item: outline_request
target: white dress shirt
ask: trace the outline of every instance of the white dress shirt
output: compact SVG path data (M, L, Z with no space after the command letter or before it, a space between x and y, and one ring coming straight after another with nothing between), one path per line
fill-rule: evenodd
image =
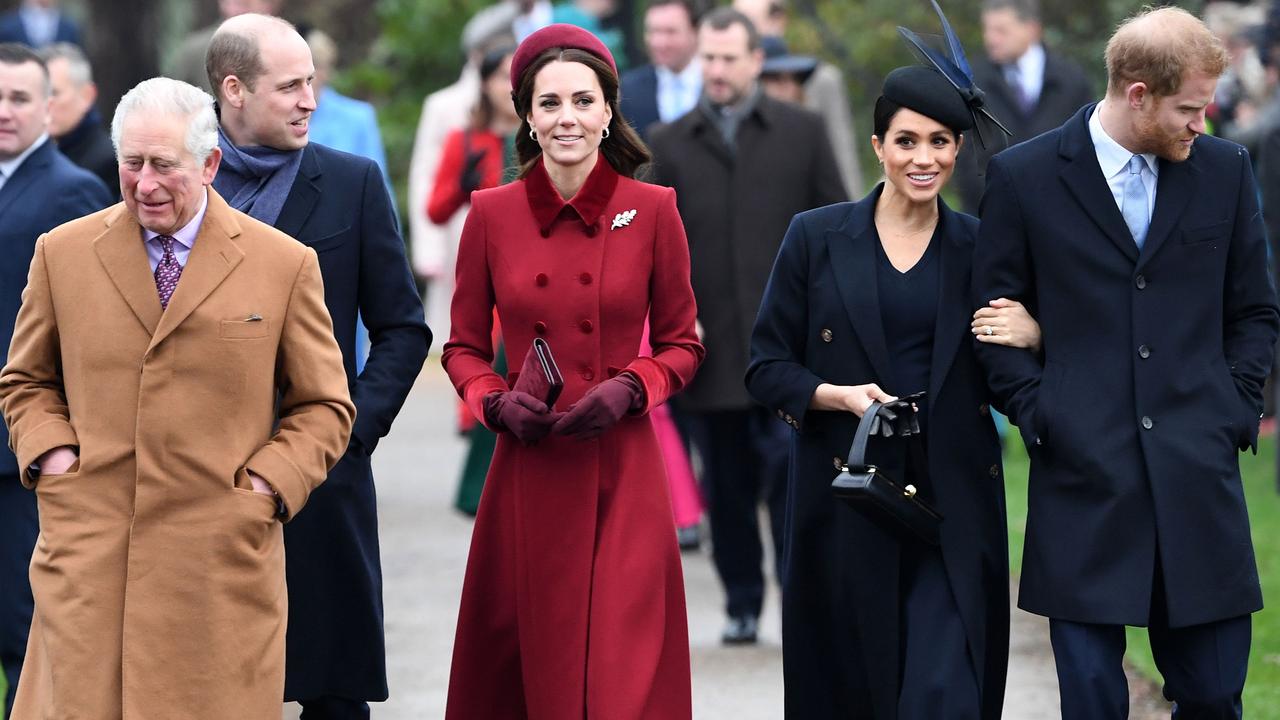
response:
M1045 64L1045 50L1041 44L1037 43L1031 45L1009 70L1014 71L1006 74L1006 78L1011 84L1015 82L1021 86L1023 96L1031 106L1035 107L1043 88Z
M10 160L0 162L0 190L4 185L13 175L27 158L44 143L49 141L49 135L45 132L33 142L29 147L16 157Z
M184 227L174 232L172 236L174 240L172 248L177 261L184 269L197 237L201 225L207 210L208 192L206 188L198 211ZM163 258L163 245L157 240L159 233L143 228L143 236L151 269L153 274Z
M695 57L681 72L677 73L663 66L655 66L657 85L656 95L659 118L663 123L669 123L685 115L696 106L702 90L702 71L700 61Z
M1123 194L1128 175L1128 163L1135 153L1126 149L1107 134L1101 123L1100 104L1094 110L1088 122L1088 126L1100 167L1118 208L1123 209ZM1159 168L1156 155L1148 153L1139 155L1144 159L1144 167L1141 176L1148 200L1148 217L1153 217Z

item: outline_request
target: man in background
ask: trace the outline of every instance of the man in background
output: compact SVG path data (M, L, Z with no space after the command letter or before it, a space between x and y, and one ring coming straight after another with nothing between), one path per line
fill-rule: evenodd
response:
M285 700L298 700L306 718L369 718L369 702L388 698L376 500L370 457L394 421L425 360L432 336L425 323L383 174L372 160L331 149L309 140L309 119L317 107L312 85L315 70L310 49L291 24L274 17L246 13L224 22L210 41L206 64L218 102L223 162L212 185L232 206L290 235L318 253L325 298L358 414L349 445L321 488L311 496L307 514L287 526L284 535L289 598ZM369 333L371 349L363 370L357 374L355 334L358 313Z
M49 137L47 121L50 103L49 77L44 61L24 44L0 43L0 259L0 344L8 353L37 238L59 225L109 206L111 197L101 181L60 154ZM12 707L25 652L34 608L28 570L39 527L35 495L22 487L20 472L5 425L0 424L0 658L8 686L5 702L6 712Z
M620 108L624 116L646 140L650 130L657 122L670 123L692 110L700 99L702 88L702 70L697 58L698 37L697 26L702 14L701 4L691 0L650 0L644 16L644 40L651 63L625 72L620 79L621 100Z
M53 43L63 42L82 45L80 31L76 23L58 8L57 0L23 0L19 8L0 16L0 42L11 42L23 44L36 49L42 48Z
M332 148L369 158L378 164L390 188L390 179L387 171L385 151L375 109L370 103L346 96L334 89L330 82L338 59L338 46L329 35L318 29L312 29L305 35L315 63L316 74L313 84L317 107L311 116L309 130L310 140Z
M1013 133L1011 137L986 138L986 148L973 137L967 137L958 159L953 182L959 192L964 210L976 216L984 188L986 167L990 157L1007 146L1022 142L1059 126L1085 104L1093 101L1093 94L1083 70L1072 61L1046 48L1043 43L1039 0L984 0L981 18L986 58L975 58L972 64L976 84L985 91L986 108Z
M217 0L220 19L217 22L191 32L182 41L163 66L163 72L165 76L181 80L211 93L205 66L205 58L207 47L214 33L222 22L230 18L247 13L257 13L267 15L275 15L283 0Z
M68 43L56 43L40 51L48 67L52 90L49 131L61 152L77 165L90 171L102 180L116 201L120 199L117 162L110 138L95 105L98 95L97 87L93 80L90 62L78 46Z
M787 425L750 398L744 386L751 330L778 248L792 217L797 213L847 199L820 115L770 98L760 90L758 79L763 61L760 37L746 15L724 6L705 15L698 31L704 91L697 107L673 123L654 128L651 141L656 182L674 187L690 244L691 278L708 358L677 404L691 419L694 442L702 458L715 566L727 593L727 623L721 639L727 644L755 643L764 596L763 550L757 518L761 499L767 499L776 556L780 560L786 485Z

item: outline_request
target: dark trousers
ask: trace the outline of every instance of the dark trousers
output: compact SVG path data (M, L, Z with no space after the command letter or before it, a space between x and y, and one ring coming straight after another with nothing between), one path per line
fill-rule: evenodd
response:
M691 413L694 443L703 461L703 489L707 501L714 563L727 595L726 612L731 617L760 616L764 598L763 551L758 520L758 505L763 499L768 505L776 565L781 565L790 428L762 406L744 410Z
M1242 697L1251 642L1251 619L1249 615L1189 627L1169 628L1162 579L1158 567L1148 632L1154 659L1164 679L1163 695L1174 703L1173 720L1239 720L1242 716ZM1126 644L1125 626L1079 623L1051 618L1050 633L1059 679L1063 720L1122 720L1128 717L1128 688L1122 665Z
M37 508L34 492L22 486L17 474L0 474L0 660L8 686L5 701L5 718L10 714L17 688L33 612L33 601L29 578L30 561L39 531Z
M980 692L961 617L938 549L921 545L908 545L903 548L900 581L902 597L900 638L902 669L898 709L898 720L931 720L944 716L949 720L978 720L981 716Z
M370 708L367 702L331 696L326 696L317 699L298 701L302 707L301 720L368 720L370 716Z

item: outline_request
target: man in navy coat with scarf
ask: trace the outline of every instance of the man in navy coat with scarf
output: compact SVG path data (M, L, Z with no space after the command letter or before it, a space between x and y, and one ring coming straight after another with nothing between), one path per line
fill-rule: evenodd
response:
M1251 636L1250 614L1263 607L1236 452L1256 447L1263 383L1271 365L1280 319L1268 270L1262 219L1248 154L1235 144L1204 135L1204 111L1227 64L1224 48L1199 20L1179 8L1143 12L1119 28L1107 46L1108 92L1102 103L1085 107L1060 128L1008 150L991 160L974 263L975 301L982 304L1001 296L1020 299L1030 307L1043 329L1043 355L986 344L978 347L992 387L1021 431L1031 459L1029 506L1019 602L1023 609L1049 617L1065 720L1126 718L1129 697L1122 667L1126 625L1145 626L1177 719L1239 717Z
M289 23L274 17L242 14L223 23L210 42L206 64L219 103L223 162L213 186L234 207L298 239L318 252L328 308L343 355L357 416L349 449L308 503L308 512L284 527L289 598L285 699L301 702L305 719L369 718L368 701L383 701L388 697L375 495L369 456L390 427L421 369L431 340L383 177L375 162L308 142L307 123L316 105L311 83L315 70L308 45ZM372 347L363 371L356 375L355 336L358 311L369 332Z

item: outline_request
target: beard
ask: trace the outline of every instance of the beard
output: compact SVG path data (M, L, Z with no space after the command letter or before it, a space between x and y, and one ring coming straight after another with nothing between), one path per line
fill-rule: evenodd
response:
M1136 128L1141 144L1138 153L1149 153L1171 162L1181 162L1187 160L1194 144L1183 142L1189 139L1194 140L1196 135L1187 130L1185 126L1172 133L1168 131L1159 124L1156 111L1139 115Z

